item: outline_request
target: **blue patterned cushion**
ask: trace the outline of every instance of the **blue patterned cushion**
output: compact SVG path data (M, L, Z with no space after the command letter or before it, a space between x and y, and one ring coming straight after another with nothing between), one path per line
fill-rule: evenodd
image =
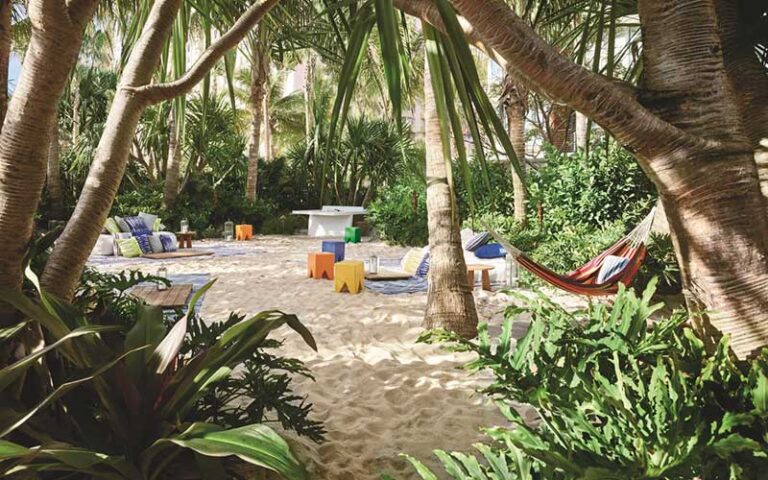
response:
M125 217L123 219L130 229L130 232L136 237L143 235L151 234L151 230L147 226L145 222L141 217L136 216L134 217Z
M177 247L173 240L173 238L168 235L159 235L162 245L164 252L175 252L177 249Z
M469 240L464 247L467 251L473 252L490 241L491 235L487 232L483 232L476 235Z
M136 239L143 254L152 253L153 252L150 240L151 234L149 235L140 235L133 237Z
M479 247L474 253L477 258L489 259L500 258L506 256L507 252L500 244L496 243L488 244Z
M605 282L616 276L618 274L624 269L629 262L628 258L610 255L607 255L604 260L598 275L597 283L600 284Z
M422 260L419 265L416 271L416 276L423 278L427 276L430 265L430 256L428 252Z

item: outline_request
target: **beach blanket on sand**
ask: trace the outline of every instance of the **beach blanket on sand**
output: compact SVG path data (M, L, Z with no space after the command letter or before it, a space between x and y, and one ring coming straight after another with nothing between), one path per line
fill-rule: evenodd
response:
M386 295L410 294L415 293L426 292L428 288L427 278L415 276L405 280L366 282L365 286L372 291Z

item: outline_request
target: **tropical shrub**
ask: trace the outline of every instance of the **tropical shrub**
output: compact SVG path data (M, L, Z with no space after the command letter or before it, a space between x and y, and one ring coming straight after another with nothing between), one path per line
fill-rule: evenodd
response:
M655 203L656 193L654 186L646 176L630 153L621 148L606 149L602 144L594 144L588 155L582 150L572 153L562 153L550 147L545 150L545 162L540 169L529 171L529 205L531 220L535 220L538 206L542 207L544 228L552 233L570 225L584 224L596 229L619 220L626 225L634 225L645 216Z
M231 379L235 369L247 362L258 364L263 346L275 346L267 341L268 333L285 324L293 329L314 349L314 339L296 317L278 312L265 312L250 318L234 317L224 325L215 325L219 336L188 336L195 328L194 308L180 320L165 320L161 310L137 304L130 318L115 322L113 317L96 315L102 305L122 302L117 296L105 301L97 295L104 286L90 286L79 291L77 306L64 303L38 290L36 299L8 290L0 291L0 299L16 307L22 315L20 323L2 328L2 351L16 358L0 371L0 389L3 399L0 416L0 471L4 475L57 475L72 478L179 478L224 477L233 466L234 457L293 479L307 478L303 468L282 439L266 425L258 423L270 405L296 402L285 397L287 388L270 404L258 398L259 412L237 417L220 426L211 415L219 411L204 400L218 385ZM38 324L48 341L45 349L30 349ZM139 278L127 275L110 279L113 286L132 284ZM307 405L300 404L288 423L297 419L306 423ZM192 296L192 307L211 284ZM302 372L299 365L289 365L290 369ZM323 434L310 428L305 434ZM30 273L34 285L37 277Z
M426 245L428 241L426 194L423 181L417 178L409 177L391 186L381 193L377 199L370 204L366 220L382 239L401 245Z
M545 479L549 480L602 479L762 479L768 464L768 350L755 360L738 362L730 354L727 337L722 339L712 353L686 324L687 316L682 310L651 322L661 306L649 303L655 288L653 281L640 299L630 290L621 289L613 305L599 304L574 312L567 311L540 295L525 307L508 307L500 336L492 340L487 326L482 326L477 340L465 340L445 332L432 332L424 338L429 341L448 341L452 349L475 353L477 358L466 366L472 372L489 372L495 379L483 392L496 400L514 428L493 427L486 430L491 441L477 447L488 464L482 465L475 456L436 451L447 473L454 479ZM516 342L512 337L513 323L525 312L532 319L525 336ZM437 478L417 460L413 460L423 479ZM521 406L534 410L536 419L526 419L516 410Z

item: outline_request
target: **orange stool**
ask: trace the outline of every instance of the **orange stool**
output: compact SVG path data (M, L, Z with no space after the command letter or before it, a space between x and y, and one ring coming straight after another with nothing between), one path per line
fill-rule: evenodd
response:
M308 276L315 279L323 279L334 280L334 265L335 257L334 253L326 252L314 252L308 254Z
M244 224L236 226L236 240L250 240L253 235L253 229L252 225Z

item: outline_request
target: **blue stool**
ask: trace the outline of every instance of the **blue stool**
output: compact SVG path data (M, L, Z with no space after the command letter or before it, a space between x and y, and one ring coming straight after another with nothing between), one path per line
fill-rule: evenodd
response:
M322 241L322 252L327 252L334 253L335 258L335 262L339 262L345 260L345 242L341 241Z

